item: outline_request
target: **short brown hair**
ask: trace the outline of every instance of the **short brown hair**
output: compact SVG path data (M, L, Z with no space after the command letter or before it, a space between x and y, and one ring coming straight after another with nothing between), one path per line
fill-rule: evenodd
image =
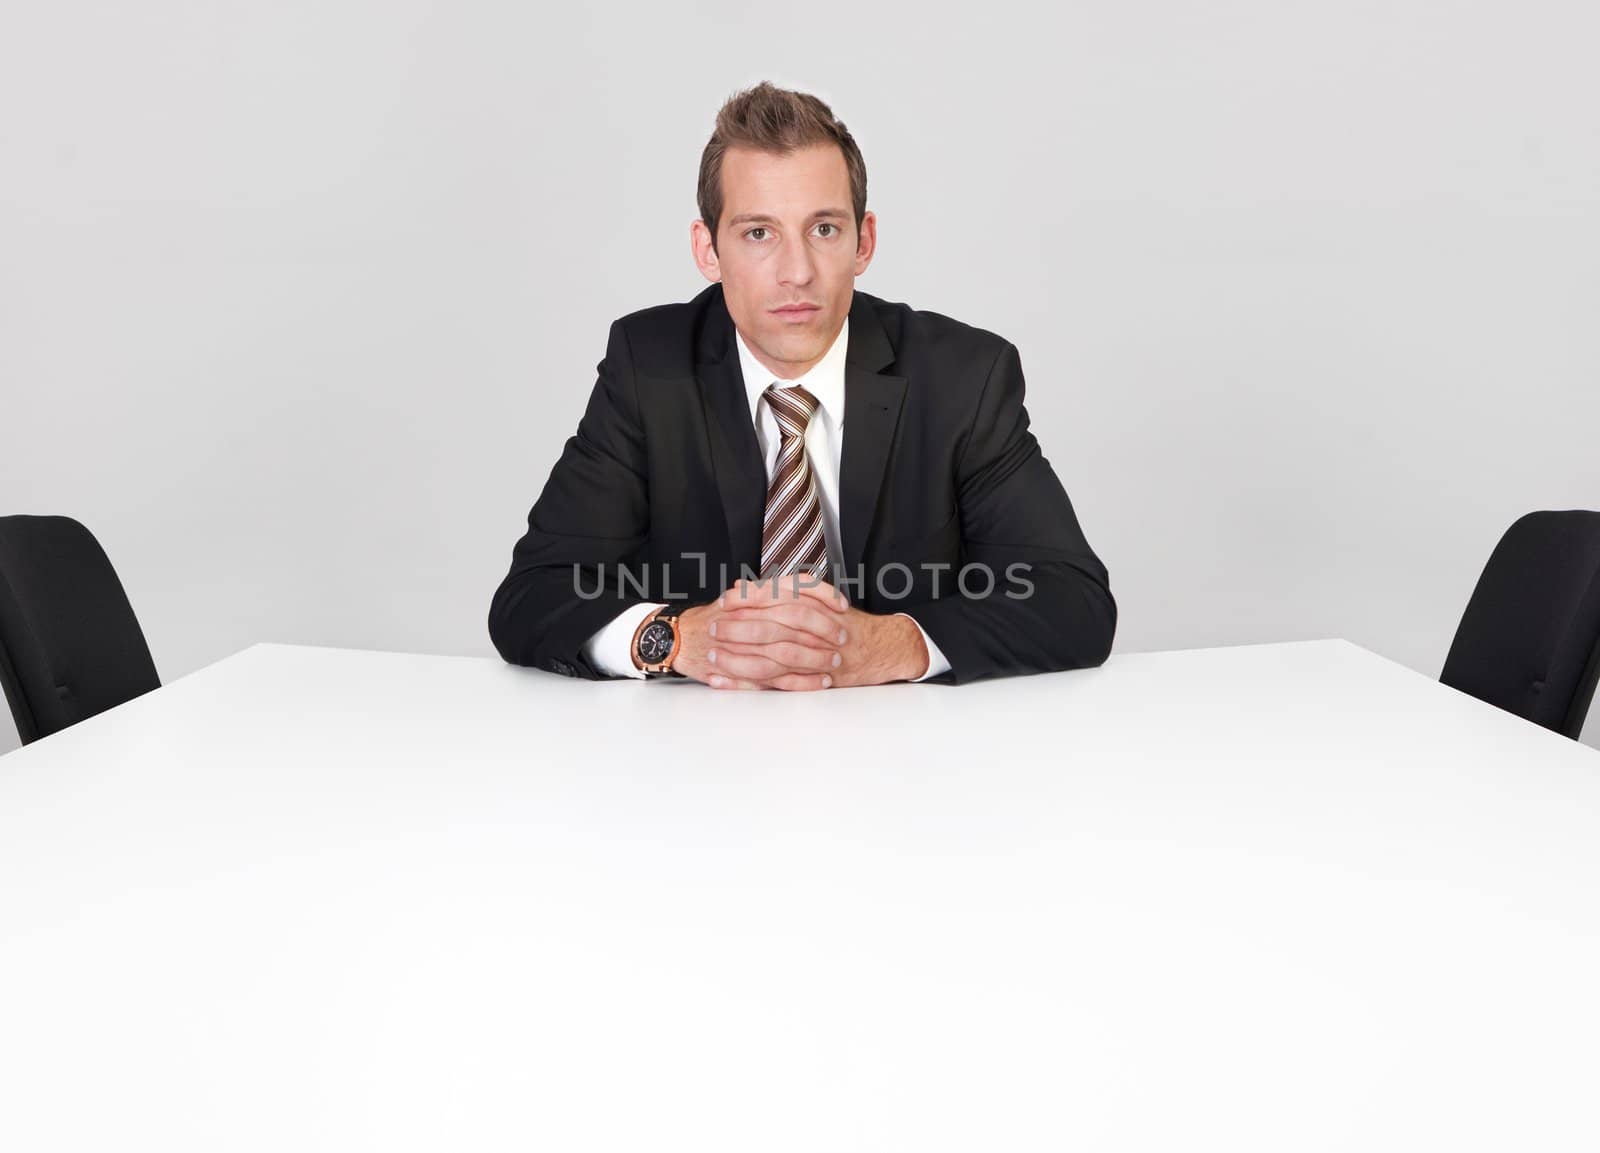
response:
M784 156L810 145L834 143L841 149L846 163L858 236L866 209L867 176L863 157L847 127L835 117L828 105L813 95L782 89L764 81L757 86L734 94L720 109L713 134L704 149L700 165L697 200L702 220L710 231L714 249L723 202L720 180L724 155L729 147L741 146Z

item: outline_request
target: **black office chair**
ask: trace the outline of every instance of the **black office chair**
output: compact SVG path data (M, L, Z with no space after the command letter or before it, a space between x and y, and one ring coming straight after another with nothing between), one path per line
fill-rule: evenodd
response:
M1440 677L1441 682L1571 738L1578 739L1600 676L1600 512L1576 510L1531 512L1515 522L1494 549L1465 610Z
M52 516L0 516L0 682L25 745L160 686L160 682L141 628L111 563L91 533L74 519Z

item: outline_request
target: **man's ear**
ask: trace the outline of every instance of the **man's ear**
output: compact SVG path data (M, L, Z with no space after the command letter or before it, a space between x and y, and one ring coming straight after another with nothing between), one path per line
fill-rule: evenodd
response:
M720 267L712 233L702 220L696 218L691 225L691 243L692 255L699 270L706 279L714 283L721 280Z
M868 211L863 215L858 234L858 243L854 261L854 275L859 276L863 274L872 260L876 249L876 218L874 213Z

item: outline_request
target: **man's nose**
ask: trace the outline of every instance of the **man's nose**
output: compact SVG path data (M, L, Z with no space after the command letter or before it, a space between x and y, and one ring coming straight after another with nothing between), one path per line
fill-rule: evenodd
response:
M814 276L815 270L811 252L803 238L783 240L779 256L779 278L781 284L805 285L810 283Z

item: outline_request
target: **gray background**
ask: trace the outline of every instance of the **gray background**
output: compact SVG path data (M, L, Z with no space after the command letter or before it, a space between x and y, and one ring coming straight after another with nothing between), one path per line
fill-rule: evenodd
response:
M760 78L817 92L850 125L866 155L881 247L860 288L996 330L1020 346L1035 429L1113 578L1120 652L1340 636L1435 676L1482 563L1508 523L1530 508L1600 507L1600 68L1600 19L1591 3L1267 3L781 7L726 3L584 12L511 3L21 4L6 2L0 29L0 510L75 514L96 532L118 567L167 680L262 640L487 655L486 608L527 512L584 405L613 317L701 290L688 250L698 158L721 100Z

